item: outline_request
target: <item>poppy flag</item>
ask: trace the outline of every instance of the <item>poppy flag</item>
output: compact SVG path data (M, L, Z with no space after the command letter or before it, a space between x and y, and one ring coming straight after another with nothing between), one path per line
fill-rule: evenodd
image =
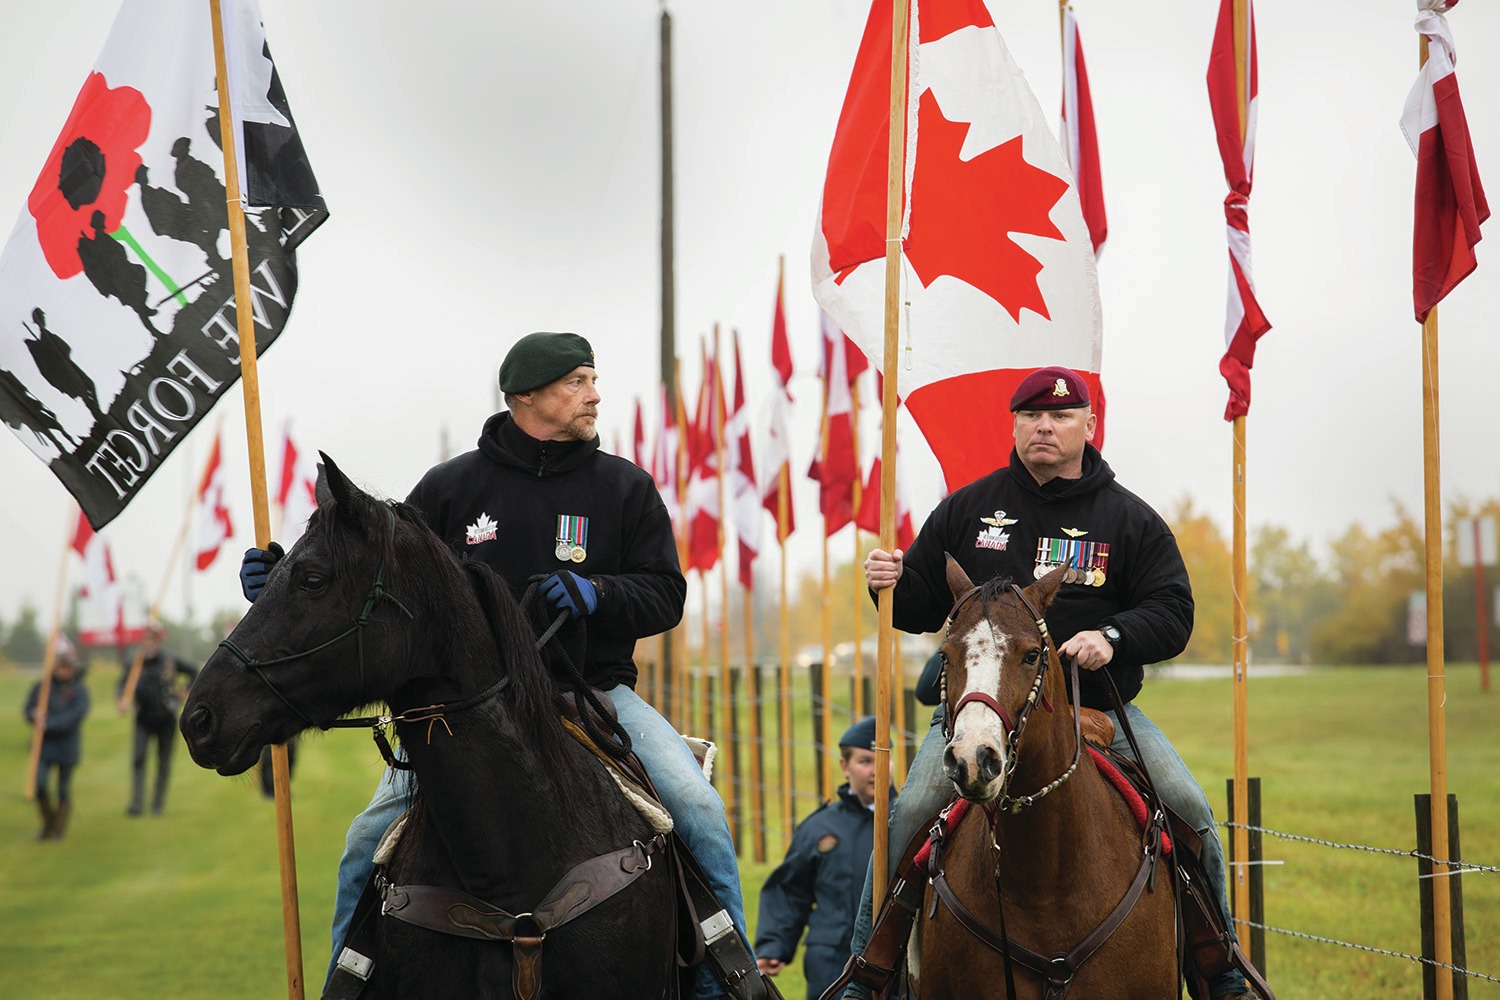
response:
M922 0L911 5L901 243L903 316L898 393L941 464L949 492L1008 462L1012 443L1002 404L1031 369L1062 364L1085 373L1093 398L1099 399L1102 333L1094 254L1070 171L1031 91L982 0ZM888 138L890 123L891 4L877 0L872 7L832 144L812 253L813 292L822 306L871 359L883 359Z
M1480 227L1490 214L1478 171L1455 70L1456 56L1452 37L1444 12L1457 5L1458 0L1420 0L1415 30L1428 39L1428 56L1406 101L1400 125L1417 160L1413 250L1413 294L1416 321L1425 322L1430 310L1478 266L1473 247L1482 239Z
M1233 0L1221 0L1207 75L1210 105L1226 180L1231 190L1224 200L1229 258L1226 316L1224 334L1226 349L1219 366L1230 392L1223 419L1231 420L1248 414L1251 388L1250 373L1258 340L1272 328L1257 300L1252 274L1248 206L1253 180L1258 97L1258 60L1252 0L1243 0L1245 51L1242 79L1236 68ZM1239 93L1245 94L1245 116L1242 129Z
M228 223L209 6L163 0L125 0L104 46L42 168L0 258L0 417L73 494L96 530L117 516L177 445L239 378L239 345L227 235ZM224 31L243 180L257 350L269 347L284 327L299 283L295 249L327 216L266 41L257 0L225 2Z

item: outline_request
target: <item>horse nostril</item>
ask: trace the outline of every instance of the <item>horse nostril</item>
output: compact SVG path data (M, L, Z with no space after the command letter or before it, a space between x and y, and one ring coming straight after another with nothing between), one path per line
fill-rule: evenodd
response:
M991 746L983 745L978 749L976 756L979 772L985 782L992 782L998 778L1002 771L1002 763L1000 754Z
M206 706L200 705L194 709L190 714L184 715L181 721L181 730L189 743L202 742L208 739L213 729L213 721L212 714Z
M966 772L966 762L958 757L951 746L945 748L943 767L944 774L949 780L959 785L964 785Z

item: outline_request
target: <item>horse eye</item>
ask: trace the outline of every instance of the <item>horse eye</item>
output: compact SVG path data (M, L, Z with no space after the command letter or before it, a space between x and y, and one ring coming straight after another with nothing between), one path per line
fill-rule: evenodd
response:
M1038 662L1040 655L1040 650L1035 647L1026 653L1022 661L1029 665L1033 665Z
M302 585L303 589L313 591L321 590L325 587L327 582L324 577L315 572L310 572L304 577Z

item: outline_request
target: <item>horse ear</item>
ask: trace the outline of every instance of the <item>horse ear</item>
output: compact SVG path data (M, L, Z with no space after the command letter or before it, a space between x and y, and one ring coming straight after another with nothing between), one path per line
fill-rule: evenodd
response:
M953 556L945 551L946 567L946 581L955 600L961 597L973 588L973 584L965 572Z
M340 521L351 526L357 525L358 522L351 499L358 491L327 454L319 451L321 461L318 467L318 475L315 487L315 496L319 507L333 510Z
M1025 593L1035 605L1039 611L1045 611L1054 599L1064 579L1066 568L1060 566L1042 577L1025 589Z

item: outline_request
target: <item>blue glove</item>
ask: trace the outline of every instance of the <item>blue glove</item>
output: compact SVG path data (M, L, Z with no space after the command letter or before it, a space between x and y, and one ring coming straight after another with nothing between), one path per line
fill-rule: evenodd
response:
M245 551L239 576L243 593L248 601L254 602L265 586L272 568L285 554L281 546L272 540L268 549L250 548Z
M555 609L571 611L573 618L578 618L593 614L597 610L598 600L597 590L591 580L568 571L561 571L546 578L541 585L542 595Z

